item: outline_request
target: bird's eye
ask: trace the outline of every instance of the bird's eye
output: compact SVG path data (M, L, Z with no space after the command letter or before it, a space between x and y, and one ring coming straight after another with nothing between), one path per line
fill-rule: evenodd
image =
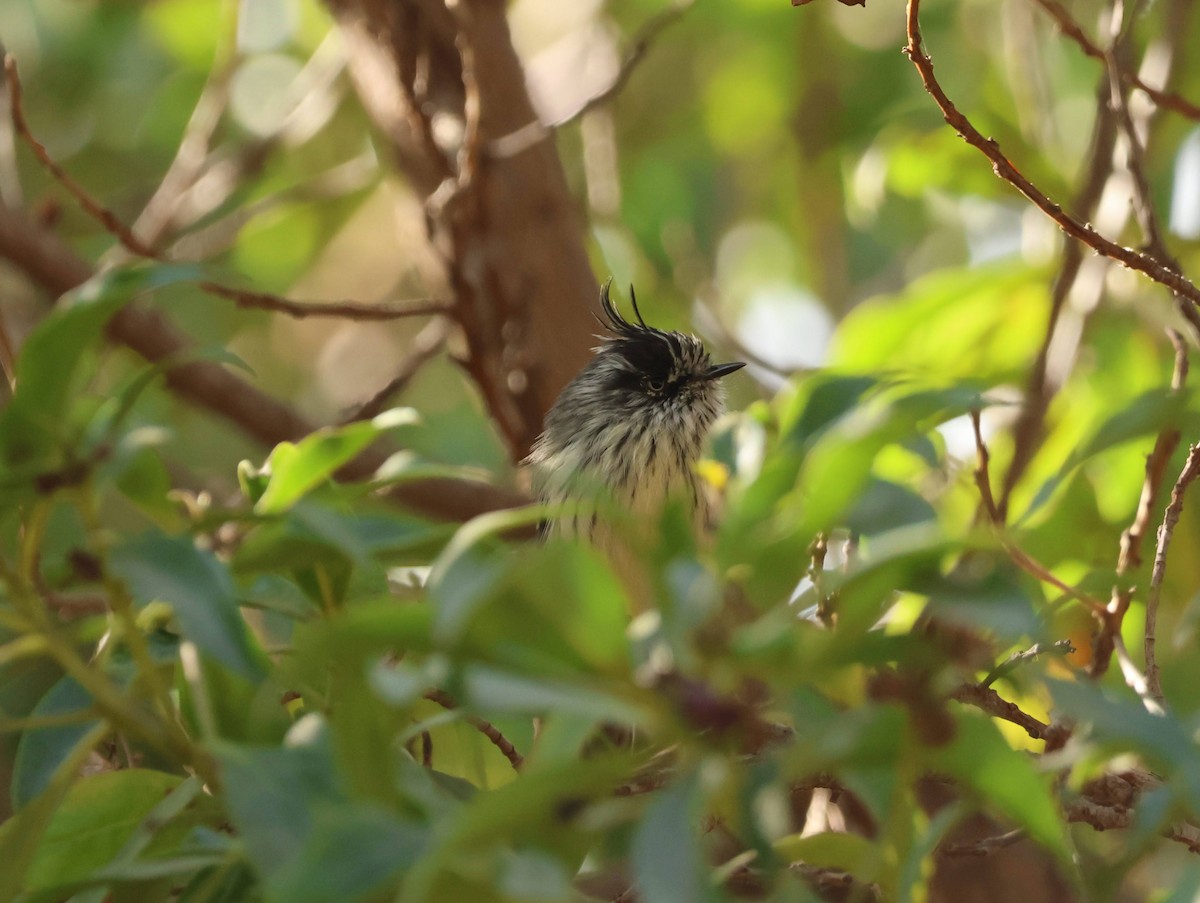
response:
M646 384L649 390L654 393L661 393L665 386L664 380L648 380Z

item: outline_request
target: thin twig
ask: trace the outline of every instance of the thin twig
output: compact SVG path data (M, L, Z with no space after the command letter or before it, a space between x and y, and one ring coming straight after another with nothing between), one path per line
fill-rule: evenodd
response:
M416 42L426 37L426 18L416 4L398 4L397 16L402 17L394 39L402 46L402 52L397 52L395 56L399 71L396 86L400 89L402 114L409 129L414 136L428 164L435 168L435 180L440 182L453 176L453 170L449 159L434 135L433 124L422 97L418 96L417 84L418 80Z
M212 140L229 104L232 79L241 58L237 46L238 3L225 2L223 26L219 29L219 42L212 67L183 132L176 154L154 192L133 224L132 231L141 236L148 245L157 246L167 230L177 204L187 190L193 186L203 170Z
M1055 0L1034 0L1032 1L1050 15L1055 21L1061 33L1073 40L1086 55L1103 63L1107 60L1105 52L1088 37L1081 27L1064 7ZM1136 73L1123 69L1120 74L1121 79L1146 94L1159 106L1200 122L1200 107L1178 94L1155 88L1144 82Z
M490 158L499 159L512 157L551 137L557 129L563 128L609 102L623 90L636 68L643 60L661 33L678 20L693 6L695 0L681 0L648 19L636 33L624 58L612 80L606 87L582 102L579 106L549 124L535 120L488 143L486 150Z
M318 428L291 406L265 393L219 363L197 360L184 365L171 367L166 374L167 388L185 401L228 422L256 441L270 448L281 441L296 441ZM59 238L6 207L0 206L0 257L10 262L53 297L61 296L92 278L97 271ZM528 503L526 496L481 481L433 478L397 486L387 492L389 498L440 519L463 520L489 510L517 507ZM194 358L193 345L158 310L126 307L111 320L107 329L109 340L126 346L151 363ZM339 480L363 479L372 476L390 453L386 447L377 445L338 472Z
M836 616L835 595L826 591L823 578L825 562L828 549L828 535L820 531L810 545L808 550L810 558L809 575L817 601L817 616L828 629L836 626Z
M0 310L0 371L10 392L15 388L15 379L16 357L13 343L9 334L2 310Z
M1025 838L1028 833L1023 829L1015 829L999 835L983 838L977 841L949 844L938 847L937 854L941 856L954 857L983 857L997 851L1008 847Z
M416 299L399 303L370 304L352 301L300 302L283 298L275 294L229 287L206 279L198 284L205 292L235 301L241 307L250 307L282 313L295 318L316 317L333 317L366 321L379 321L449 312L452 305L448 302L436 299ZM5 56L5 66L15 127L42 164L69 192L86 212L94 218L128 250L135 255L158 261L166 260L164 255L140 239L117 215L94 198L61 167L31 132L23 115L22 92L15 60L10 56Z
M1148 137L1144 140L1130 110L1127 87L1129 68L1122 58L1126 50L1137 11L1126 12L1123 2L1114 3L1113 27L1115 31L1109 51L1104 55L1110 90L1110 108L1126 138L1125 168L1129 175L1133 187L1131 204L1145 241L1144 252L1165 267L1179 273L1181 267L1167 246L1146 171L1145 159L1149 130L1148 125L1149 115L1143 118L1142 127ZM1181 316L1188 320L1200 339L1200 313L1176 295L1175 300Z
M600 106L604 105L622 91L631 76L660 34L677 21L693 6L694 0L681 0L650 18L637 32L631 46L611 83L605 88L587 99L579 108L555 122L554 127L560 127L578 119Z
M1015 188L1055 223L1068 236L1084 243L1098 253L1144 275L1169 289L1178 296L1200 306L1200 288L1182 275L1173 271L1144 253L1121 246L1099 234L1094 228L1067 213L1024 176L1004 154L995 140L984 137L958 109L945 93L935 76L932 60L923 50L919 21L920 0L908 0L906 22L908 42L903 49L916 68L925 88L942 112L945 119L967 143L980 151L992 162L994 173Z
M18 135L25 141L39 161L72 196L86 212L102 224L107 231L117 237L124 246L137 255L157 259L158 255L155 250L144 243L111 211L96 202L51 156L45 146L38 141L29 128L24 112L22 98L22 87L16 61L10 53L3 58L13 123Z
M220 209L245 182L246 176L261 172L273 152L282 146L297 146L312 137L336 107L342 89L338 79L346 63L346 55L337 33L331 33L314 51L299 73L293 79L286 94L295 101L273 130L233 147L209 151L199 164L199 170L189 174L190 184L183 185L156 222L151 222L144 230L142 216L134 225L134 231L155 247L159 247L164 237L195 225L202 218ZM261 201L246 205L252 210L260 206ZM205 231L217 225L205 226Z
M288 204L325 202L331 199L338 199L359 191L374 183L378 175L377 159L372 151L368 151L294 184L245 203L198 227L194 223L180 224L173 239L166 247L167 256L174 260L198 261L210 258L232 246L244 227L257 217ZM206 203L187 211L194 216L202 212L201 208L212 206Z
M990 672L980 684L984 687L989 687L997 680L1011 672L1017 667L1044 654L1069 655L1076 651L1070 640L1063 639L1050 644L1038 643L1024 650L1015 652Z
M1004 519L998 510L992 491L989 473L990 461L990 454L983 437L981 423L981 412L977 409L972 409L970 415L976 450L976 465L972 473L980 496L982 509L989 522L999 527Z
M754 368L758 368L786 380L798 374L813 372L814 368L799 366L781 366L766 359L744 343L724 321L713 305L703 299L696 302L696 326L704 333L714 334L714 338L731 349L739 358L744 359Z
M1162 703L1164 699L1161 684L1161 678L1156 656L1156 633L1157 615L1170 544L1183 509L1184 497L1188 486L1200 476L1200 444L1192 444L1189 449L1185 464L1172 489L1170 500L1157 534L1157 544L1147 604L1144 643L1147 689L1150 696Z
M1099 616L1100 625L1093 642L1093 655L1089 672L1094 678L1106 673L1125 616L1131 603L1135 588L1126 578L1141 565L1144 539L1149 530L1150 520L1156 508L1165 470L1180 441L1181 433L1177 425L1167 424L1158 434L1153 449L1146 459L1145 474L1138 506L1132 524L1122 533L1116 574L1117 578L1107 609ZM1182 389L1188 368L1187 350L1178 332L1169 329L1168 334L1175 349L1175 360L1171 384L1172 393L1178 393ZM1140 673L1129 663L1122 662L1122 671L1128 678ZM1136 676L1136 683L1145 690L1145 681Z
M465 720L488 738L505 757L515 770L520 770L523 764L523 757L511 742L496 728L489 722L484 719L474 715L464 713ZM436 689L425 692L424 697L448 710L456 710L460 708L458 704L448 693Z
M1078 822L1085 823L1099 831L1130 828L1132 824L1132 812L1128 807L1107 806L1082 798L1073 801L1064 808L1068 822Z
M24 194L22 188L16 152L16 132L11 113L10 95L6 89L0 91L0 202L14 208L21 208L24 204ZM4 70L0 68L0 89L4 87L6 78ZM0 39L0 56L7 55L2 41Z
M980 684L962 684L951 693L949 698L978 708L990 715L1010 722L1022 728L1032 739L1045 741L1048 746L1054 746L1066 730L1058 724L1048 724L1026 713L1016 704L1004 699L991 687Z
M400 302L374 304L351 301L304 302L291 300L269 293L233 288L209 281L199 282L199 287L208 293L235 301L239 307L255 308L281 313L295 318L318 317L332 317L363 321L382 321L403 318L448 313L452 307L448 302L437 299L417 299Z
M482 131L480 126L482 106L479 85L476 78L474 30L469 23L456 34L455 42L460 54L462 76L464 91L463 119L464 125L463 137L458 157L458 184L461 191L469 191L483 157ZM468 15L465 4L455 6L464 16Z
M1116 658L1124 680L1127 686L1135 692L1142 701L1144 706L1151 714L1160 715L1165 714L1165 705L1162 699L1156 699L1150 691L1146 675L1131 658L1126 647L1121 633L1117 631L1112 638L1112 653Z
M1145 168L1145 148L1129 107L1125 84L1121 76L1126 72L1118 57L1119 48L1114 40L1114 49L1105 57L1110 84L1111 104L1125 137L1125 167L1133 184L1132 203L1134 212L1144 237L1146 252L1165 266L1178 270L1178 266L1167 248L1159 221Z
M1075 356L1075 347L1064 349L1056 347L1056 340L1061 334L1060 321L1068 300L1077 289L1085 261L1084 247L1079 242L1063 242L1058 267L1051 291L1050 306L1042 339L1024 389L1024 401L1012 430L1013 450L1000 488L997 507L1002 518L1006 520L1011 495L1028 467L1045 436L1045 423L1052 397L1064 381ZM1112 158L1118 131L1116 118L1108 103L1109 89L1106 80L1096 91L1095 111L1088 153L1088 163L1072 202L1072 209L1086 220L1093 216L1112 173Z
M440 318L431 322L414 337L408 354L397 367L395 376L382 388L341 420L342 425L370 419L382 412L390 399L403 390L424 365L439 353L445 344L448 334L447 322Z
M990 454L982 435L979 410L973 410L970 415L975 439L977 462L973 475L981 497L981 504L989 524L995 528L1001 545L1015 564L1039 580L1053 586L1066 595L1082 603L1093 613L1104 612L1104 605L1098 600L1060 580L1043 564L1020 548L1013 540L1003 534L1003 518L996 505L990 484L989 471Z

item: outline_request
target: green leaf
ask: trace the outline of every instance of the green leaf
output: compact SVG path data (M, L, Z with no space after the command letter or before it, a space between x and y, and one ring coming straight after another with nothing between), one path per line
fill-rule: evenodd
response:
M629 604L619 582L595 550L572 542L552 541L545 544L529 544L499 551L492 557L481 557L484 567L496 569L492 582L494 591L475 610L460 634L463 645L484 651L489 660L528 674L626 674L631 664L627 633ZM467 576L464 562L452 577ZM449 587L443 582L437 590L444 593Z
M113 549L110 559L112 571L126 583L138 604L143 605L156 600L171 604L183 636L192 641L204 652L242 676L256 681L266 673L265 656L252 642L238 607L233 582L227 570L211 553L198 549L188 536L172 537L154 532L126 541Z
M11 792L14 805L19 808L27 804L48 787L57 769L82 739L101 722L98 717L75 724L28 730L21 735L13 765ZM63 715L91 711L93 706L91 696L74 679L64 676L41 698L31 713L33 717Z
M628 754L594 755L587 759L555 763L548 767L531 759L516 780L497 789L474 794L466 804L455 808L450 820L438 826L436 840L406 880L407 898L416 901L426 900L439 874L496 846L529 843L548 849L558 845L579 847L577 832L571 822L594 800L603 805L637 765Z
M502 557L495 550L498 538L507 531L536 524L545 518L547 512L538 505L524 508L491 512L474 518L459 529L433 564L428 581L429 596L435 605L435 630L438 639L444 643L456 639L478 607L483 604L494 590L496 579L505 566Z
M78 782L72 787L51 821L41 842L26 881L26 887L31 889L67 886L81 882L110 863L143 825L144 821L182 781L180 777L146 769L130 769L93 775Z
M249 857L263 875L269 878L297 856L314 829L313 809L324 803L337 803L345 798L333 767L332 755L323 733L317 742L287 747L245 746L222 742L214 743L213 747L221 766L225 789L225 801L233 821L245 842Z
M932 505L922 497L908 488L892 482L872 478L868 483L855 503L845 515L845 527L860 536L867 536L914 524L936 520L936 513Z
M1179 718L1169 712L1163 715L1149 713L1138 699L1117 700L1095 685L1052 680L1047 683L1056 705L1064 714L1090 726L1093 739L1114 752L1132 751L1145 758L1164 773L1171 776L1171 783L1184 791L1193 810L1200 810L1200 757L1197 753L1194 740L1194 725L1182 723Z
M905 387L885 394L844 416L815 442L801 469L802 499L799 503L807 534L833 527L868 485L875 459L880 451L891 444L908 440L952 418L987 405L977 384L965 382L932 389Z
M353 459L384 431L419 422L416 412L411 409L392 409L372 420L318 430L295 444L283 442L275 448L268 460L270 477L265 491L254 505L258 514L272 514L284 511L317 486L329 479L340 467Z
M550 903L571 898L571 876L560 860L534 850L504 851L497 883L500 890L513 899L536 903L541 900Z
M373 804L349 799L335 767L327 735L316 720L299 725L292 744L283 748L240 746L223 742L215 745L226 784L225 797L233 821L243 838L251 861L266 880L267 899L284 903L321 903L333 899L352 901L369 898L419 859L426 842L424 831Z
M1135 439L1156 434L1168 424L1177 423L1187 405L1188 394L1167 388L1157 388L1143 393L1117 412L1109 416L1090 438L1075 448L1056 474L1045 481L1028 507L1017 521L1022 524L1041 508L1064 482L1086 461L1116 446Z
M839 325L832 342L831 364L860 371L883 370L943 375L952 378L979 378L991 383L1013 379L1021 374L1036 351L1036 338L1043 333L1048 290L1044 271L1007 260L983 266L943 267L910 283L898 294L873 298L856 306Z
M946 746L926 750L928 763L931 768L943 770L977 792L984 803L1012 820L1065 864L1071 861L1071 843L1052 786L1052 776L1038 772L1027 755L1011 748L991 720L973 713L964 713L957 719L958 729L954 742Z
M0 870L0 900L11 900L18 890L27 883L29 874L46 848L46 833L61 806L77 781L80 770L94 748L110 730L105 724L94 727L81 739L57 768L51 782L45 791L0 826L0 862L4 862L4 868Z
M133 266L114 268L98 274L63 297L55 309L25 341L16 365L16 392L0 418L0 457L11 465L30 462L49 451L62 437L61 432L66 422L65 414L77 385L87 350L102 341L104 324L122 307L141 293L195 277L196 270L186 267L138 264Z
M868 630L882 614L884 606L893 599L898 589L919 586L924 582L932 587L940 587L940 566L943 555L968 545L967 541L948 538L937 524L920 523L875 535L869 545L864 544L858 560L848 574L825 572L826 591L838 591L839 629L833 637L834 644L858 643L862 632Z
M419 859L426 845L426 833L414 824L402 821L383 809L366 803L344 801L336 804L317 807L313 813L312 829L303 846L272 875L268 883L267 899L281 903L326 903L331 900L348 901L378 899L378 891Z
M873 876L873 871L880 857L880 851L872 841L859 835L841 832L826 832L807 836L792 834L775 841L773 845L775 851L789 862L802 862L815 867L833 869L846 872L869 882Z
M468 667L463 677L466 700L482 711L534 714L549 712L575 713L610 722L634 725L646 720L645 715L638 707L604 692L580 686L574 686L561 680L540 680L480 665Z
M899 587L930 597L930 613L946 622L985 628L1008 640L1040 636L1045 629L1028 595L1023 589L1012 566L998 558L990 562L983 553L978 553L970 574L927 572Z
M395 561L425 560L441 548L454 532L454 526L432 522L399 512L375 513L345 513L306 499L278 517L251 530L235 553L231 565L236 574L244 574L310 568L317 564L363 564L372 559Z
M847 375L833 374L828 376L818 376L805 383L806 394L802 395L803 405L798 414L787 410L780 414L781 429L791 442L811 445L818 436L861 403L865 395L880 384L880 378L872 375Z
M632 841L631 862L639 898L647 903L678 903L716 899L714 889L708 881L706 865L696 835L698 816L698 782L694 774L682 777L667 788L658 792L637 827Z

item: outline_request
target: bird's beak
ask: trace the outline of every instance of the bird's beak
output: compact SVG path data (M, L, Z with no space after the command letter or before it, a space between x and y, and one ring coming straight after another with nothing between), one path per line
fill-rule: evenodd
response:
M714 366L704 373L701 378L706 381L720 378L732 373L744 367L745 362L732 362Z

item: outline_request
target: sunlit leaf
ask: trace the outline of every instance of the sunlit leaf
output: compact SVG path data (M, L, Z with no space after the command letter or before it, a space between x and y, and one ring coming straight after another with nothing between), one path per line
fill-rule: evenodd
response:
M410 409L394 409L371 420L316 431L295 444L283 443L276 447L268 461L270 477L265 491L255 504L255 510L261 514L277 513L287 509L308 492L332 476L338 468L352 460L385 430L417 422L417 414Z

